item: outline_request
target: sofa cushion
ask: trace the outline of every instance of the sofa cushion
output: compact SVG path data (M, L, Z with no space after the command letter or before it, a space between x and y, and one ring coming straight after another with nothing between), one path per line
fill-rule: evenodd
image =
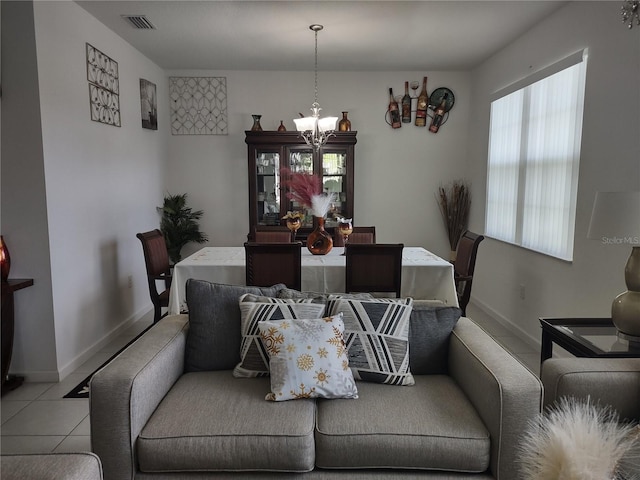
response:
M388 468L427 469L466 472L483 472L488 468L490 457L490 442L489 433L465 395L450 377L441 375L415 376L415 386L399 389L389 385L358 382L359 398L354 400L318 400L316 419L316 465L321 468Z
M269 390L269 378L236 379L230 371L187 373L180 378L161 402L141 432L136 443L140 470L144 472L251 471L283 471L302 472L312 470L314 466L314 440L313 436L315 407L314 400L302 400L294 402L265 402L264 396Z
M269 374L269 356L261 340L258 322L269 320L294 319L318 319L322 317L326 306L322 303L312 303L312 299L288 300L258 296L251 294L244 294L239 300L241 315L241 330L242 338L240 346L240 361L234 368L234 376L244 378L248 377L265 376Z
M332 316L342 311L345 325L344 337L349 351L349 363L355 378L367 381L400 385L413 385L414 380L409 368L408 333L413 300L409 298L401 299L377 299L361 300L340 298L334 303L330 312Z
M262 342L270 357L269 364L271 383L271 392L264 398L274 401L280 401L304 398L357 398L357 388L349 364L346 346L343 338L344 326L341 313L335 316L309 320L303 319L293 320L259 321L259 326Z
M189 328L187 336L185 351L185 372L198 371L227 370L233 369L240 359L240 344L241 340L240 325L240 310L238 304L238 300L240 296L247 293L275 297L276 293L285 286L281 284L270 287L254 287L217 284L201 280L188 279L186 285L186 298L189 310Z
M461 311L458 307L444 306L438 306L420 301L414 301L410 319L409 336L409 350L410 368L413 375L430 374L444 374L448 372L447 363L449 339L452 331L461 315Z

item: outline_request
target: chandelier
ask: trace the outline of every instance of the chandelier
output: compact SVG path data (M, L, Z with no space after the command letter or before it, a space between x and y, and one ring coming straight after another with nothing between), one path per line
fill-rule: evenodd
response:
M320 106L318 102L318 32L324 29L322 25L314 24L309 27L315 33L315 65L314 69L315 79L315 92L314 101L311 107L312 115L301 118L297 118L293 120L297 130L308 145L312 146L317 150L321 146L325 144L330 137L334 135L334 131L336 127L337 117L330 117L320 118Z
M621 8L622 21L627 24L628 28L631 29L635 20L636 25L640 26L640 0L626 0Z

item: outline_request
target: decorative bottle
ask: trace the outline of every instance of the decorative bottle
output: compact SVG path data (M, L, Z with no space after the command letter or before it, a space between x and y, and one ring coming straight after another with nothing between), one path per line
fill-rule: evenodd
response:
M409 94L409 82L405 80L405 92L401 102L402 106L402 123L411 123L411 98Z
M285 132L287 131L285 126L282 119L281 121L280 119L280 124L278 128L277 129L278 132Z
M435 108L433 119L429 129L430 132L437 133L442 123L443 117L446 112L446 104L448 97L448 93L445 93L439 105Z
M393 95L392 88L389 88L389 106L388 108L390 115L391 124L392 128L396 129L401 127L401 123L400 116L399 106Z
M422 127L426 126L426 122L428 103L429 99L426 88L427 82L427 78L426 76L423 78L422 89L418 97L416 114L415 125Z
M338 126L339 131L345 132L350 131L351 131L351 123L349 119L347 118L348 112L344 111L343 113L342 111L342 118L339 122Z

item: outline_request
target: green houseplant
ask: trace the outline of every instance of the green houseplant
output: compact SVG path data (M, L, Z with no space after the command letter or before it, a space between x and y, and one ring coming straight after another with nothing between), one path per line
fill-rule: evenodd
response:
M175 195L169 194L165 196L163 206L158 208L161 213L161 217L160 228L164 235L169 257L174 264L181 260L181 250L189 242L202 243L208 241L207 235L200 231L198 220L204 215L202 210L193 211L187 204L187 193Z

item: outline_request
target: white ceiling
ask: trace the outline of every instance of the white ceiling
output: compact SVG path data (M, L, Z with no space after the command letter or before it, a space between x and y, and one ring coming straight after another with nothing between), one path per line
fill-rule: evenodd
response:
M446 1L372 1L314 1L308 0L286 1L252 1L174 0L146 1L76 0L78 4L161 67L168 69L262 70L313 70L314 48L314 35L308 26L314 23L323 24L325 29L318 34L319 70L375 71L380 70L468 70L479 64L567 2L546 0L490 1L481 0L469 1L450 0ZM137 30L120 15L145 15L157 30ZM612 7L612 14L617 15L617 9Z

